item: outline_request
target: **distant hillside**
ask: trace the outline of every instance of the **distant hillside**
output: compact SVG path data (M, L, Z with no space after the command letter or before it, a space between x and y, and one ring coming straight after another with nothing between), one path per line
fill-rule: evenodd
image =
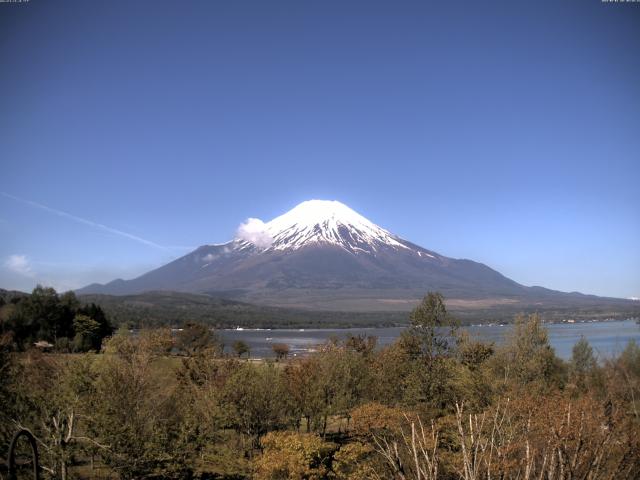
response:
M0 303L1 305L3 301L5 303L9 303L12 299L29 295L29 294L24 292L13 290L8 290L0 288Z
M415 304L407 305L406 312L349 312L308 310L261 306L205 295L160 291L128 296L94 295L79 295L80 301L99 304L115 324L130 324L134 326L181 325L188 321L204 322L219 328L233 328L239 326L253 328L326 328L381 326L396 326L408 324L408 312ZM594 303L587 307L577 308L573 306L557 304L545 307L526 307L508 303L501 305L483 305L480 301L472 305L467 303L462 305L456 301L448 302L448 308L463 324L497 322L511 322L517 313L528 313L539 312L545 321L559 321L571 318L576 320L589 319L603 320L613 318L627 318L640 316L640 304L621 312L618 306L607 305L605 298L601 303Z
M94 294L77 296L81 302L100 305L114 325L129 325L133 327L150 326L180 326L189 321L206 323L218 328L234 328L239 326L247 328L333 328L399 326L408 325L409 311L416 303L407 303L404 311L385 311L365 312L308 310L255 305L214 296L179 292L158 291L134 295L118 296ZM497 322L506 323L511 322L517 313L540 313L544 321L559 321L569 319L584 320L596 320L632 318L640 318L640 302L633 302L629 308L621 310L617 304L608 305L605 298L592 297L593 304L578 309L574 306L558 304L534 307L527 307L517 304L506 303L501 305L486 304L481 301L462 302L458 300L447 301L449 311L464 324ZM11 302L14 298L30 295L23 292L0 289L0 305Z
M99 304L115 324L129 324L133 326L179 326L189 321L202 322L220 328L234 328L238 326L254 328L327 328L404 325L408 322L408 314L401 312L388 313L382 312L355 312L315 311L259 306L206 295L162 291L124 296L100 295L79 295L80 301Z

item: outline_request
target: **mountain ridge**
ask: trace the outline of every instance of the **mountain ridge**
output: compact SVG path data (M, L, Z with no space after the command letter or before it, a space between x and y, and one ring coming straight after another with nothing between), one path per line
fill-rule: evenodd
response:
M129 295L158 290L224 295L237 300L263 305L324 310L404 310L427 291L439 291L453 302L483 302L487 305L511 303L527 306L573 302L577 304L591 303L600 297L555 291L541 287L528 287L520 284L484 264L467 259L450 258L406 240L375 224L340 202L321 200L309 200L266 223L256 219L249 219L238 228L237 237L226 243L201 246L184 256L131 280L117 279L104 285L93 284L78 290L79 294Z

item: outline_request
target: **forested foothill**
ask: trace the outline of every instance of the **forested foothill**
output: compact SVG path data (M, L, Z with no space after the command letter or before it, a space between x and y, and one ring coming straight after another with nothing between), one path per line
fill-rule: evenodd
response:
M111 324L90 305L80 305L73 297L42 289L29 297L6 298L2 310L2 341L0 347L0 457L5 457L12 434L23 427L37 437L43 478L201 479L387 479L418 480L441 479L640 479L640 347L632 341L614 358L597 359L585 338L576 343L571 360L565 362L556 356L538 315L518 315L509 338L500 346L472 339L448 312L441 295L430 292L410 315L410 326L395 343L381 348L373 337L352 337L323 344L314 355L293 359L284 352L277 361L251 361L243 344L234 345L234 353L224 356L218 336L207 326L191 323L175 336L166 328L147 328L133 334L125 327L101 337L101 346L86 339L85 325L96 323L90 332L105 332ZM43 339L55 346L50 353L32 344ZM59 348L62 338L68 338L68 349Z
M92 350L99 350L103 339L112 334L113 328L103 309L94 303L81 303L73 292L58 294L53 288L37 286L29 296L18 292L4 292L0 297L0 332L6 344L17 350L25 350L37 343L40 349L52 349L63 352L82 352Z
M343 311L333 310L256 305L214 294L200 294L166 291L152 291L131 295L80 295L79 299L84 303L94 303L103 309L115 325L125 324L132 328L142 328L166 326L178 327L188 322L205 323L217 328L308 328L388 327L408 325L408 311L369 310L365 311L347 309ZM545 322L560 322L569 318L581 321L636 318L640 317L640 303L628 302L624 306L604 298L586 306L568 301L555 305L546 298L532 304L509 303L481 306L475 302L473 308L463 307L451 301L448 307L462 325L485 323L511 323L517 313L538 313ZM385 298L385 291L379 291L380 298ZM223 292L222 295L231 295L236 292Z

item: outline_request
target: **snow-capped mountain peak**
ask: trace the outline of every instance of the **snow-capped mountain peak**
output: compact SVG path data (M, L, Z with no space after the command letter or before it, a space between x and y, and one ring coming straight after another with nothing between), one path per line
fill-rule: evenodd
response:
M439 291L448 298L463 300L461 308L475 308L494 313L494 308L539 309L544 305L556 311L570 305L590 307L597 306L597 310L618 311L630 316L638 315L638 303L628 300L600 299L596 297L556 292L538 287L525 287L482 264L469 260L448 258L400 238L378 226L340 202L312 200L300 205L267 223L255 218L249 218L239 226L234 239L224 244L205 245L163 266L130 280L116 280L105 285L93 284L79 291L83 294L127 295L156 291L176 291L203 294L222 299L226 298L265 305L331 311L368 311L407 310L427 291Z
M301 203L286 213L265 224L265 231L273 240L268 250L295 250L311 244L326 244L340 247L353 253L366 252L371 253L383 246L408 249L400 239L386 230L376 225L347 206L338 201L316 200L309 200Z

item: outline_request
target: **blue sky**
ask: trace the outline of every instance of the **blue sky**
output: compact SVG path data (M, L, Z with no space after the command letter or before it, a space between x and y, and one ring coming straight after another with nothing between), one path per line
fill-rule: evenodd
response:
M621 297L640 296L640 54L640 5L593 1L533 2L220 1L208 2L52 2L0 3L0 287L28 290L39 281L63 290L118 277L130 278L188 252L197 245L227 241L247 216L270 220L308 198L337 199L394 233L445 255L481 261L523 284Z

